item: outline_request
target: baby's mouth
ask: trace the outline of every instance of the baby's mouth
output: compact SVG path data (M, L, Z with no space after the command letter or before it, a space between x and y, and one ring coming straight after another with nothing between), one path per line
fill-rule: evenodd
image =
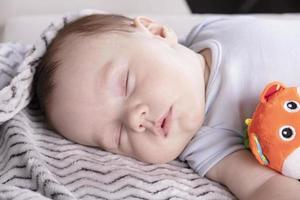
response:
M169 109L161 118L156 124L156 129L158 133L156 134L161 135L163 135L161 136L167 137L169 133L172 120L172 105Z

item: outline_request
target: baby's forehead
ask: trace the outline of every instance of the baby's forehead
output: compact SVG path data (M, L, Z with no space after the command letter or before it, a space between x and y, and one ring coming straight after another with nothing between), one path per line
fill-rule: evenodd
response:
M58 78L67 76L71 73L81 75L80 73L93 68L98 68L108 61L117 57L113 52L114 51L110 48L115 45L111 41L111 35L109 39L105 36L89 36L71 35L65 39L59 46L54 53L55 55L55 60L58 60L59 65L56 71L57 73L56 75Z
M58 55L65 55L77 49L89 49L97 46L98 48L103 47L112 46L116 41L120 41L121 39L125 37L129 38L129 36L128 36L115 33L108 34L110 33L102 33L100 34L89 35L71 34L69 35L64 38L63 39L58 45L57 51Z
M110 61L127 60L131 59L140 60L144 60L148 53L141 53L147 50L152 51L160 51L160 45L155 45L158 43L151 40L150 36L145 36L141 33L137 32L133 33L114 32L114 33L101 34L84 36L76 34L70 35L64 39L55 53L61 67L59 68L69 68L67 71L74 70L70 68L78 67L77 65L81 65L84 69L96 65L100 66Z
M118 53L125 52L129 47L140 45L143 38L140 36L138 32L134 33L114 32L109 33L104 33L84 36L76 34L72 34L65 38L61 43L57 49L57 58L62 61L77 54L79 56L85 55L88 53L92 54L92 50L104 54L110 52L105 49L114 49L118 50ZM114 56L119 55L115 51Z

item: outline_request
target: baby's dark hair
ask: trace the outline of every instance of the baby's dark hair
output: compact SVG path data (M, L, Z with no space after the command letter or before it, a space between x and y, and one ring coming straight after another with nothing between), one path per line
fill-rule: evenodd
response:
M113 32L134 32L133 25L133 19L121 15L109 14L95 14L86 16L67 24L61 29L60 29L55 37L50 44L49 44L45 53L42 57L37 67L36 72L34 76L33 89L35 92L35 97L38 102L42 112L44 113L47 121L51 124L51 123L47 114L47 107L49 104L49 100L51 96L55 87L54 77L56 69L60 66L61 62L57 57L57 56L60 51L66 44L65 40L70 36L87 37L96 35L101 34L105 34Z

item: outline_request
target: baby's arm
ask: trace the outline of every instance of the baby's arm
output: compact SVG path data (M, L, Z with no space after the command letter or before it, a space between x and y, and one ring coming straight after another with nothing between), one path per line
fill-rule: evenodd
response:
M263 199L261 200L270 199L281 199L279 200L288 199L299 199L300 195L300 184L297 180L286 177L279 174L272 170L260 165L251 154L248 150L240 150L228 156L221 161L211 169L208 172L206 176L211 179L215 181L219 182L225 185L240 199Z

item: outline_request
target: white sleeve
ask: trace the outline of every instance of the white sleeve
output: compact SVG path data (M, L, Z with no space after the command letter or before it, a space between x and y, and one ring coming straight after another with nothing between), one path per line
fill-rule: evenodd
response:
M245 148L243 144L243 140L242 135L229 130L223 129L209 128L211 127L203 126L190 142L182 153L179 158L180 160L185 161L190 165L192 169L196 171L200 175L204 177L208 170L212 167L225 157L230 154L234 152Z

